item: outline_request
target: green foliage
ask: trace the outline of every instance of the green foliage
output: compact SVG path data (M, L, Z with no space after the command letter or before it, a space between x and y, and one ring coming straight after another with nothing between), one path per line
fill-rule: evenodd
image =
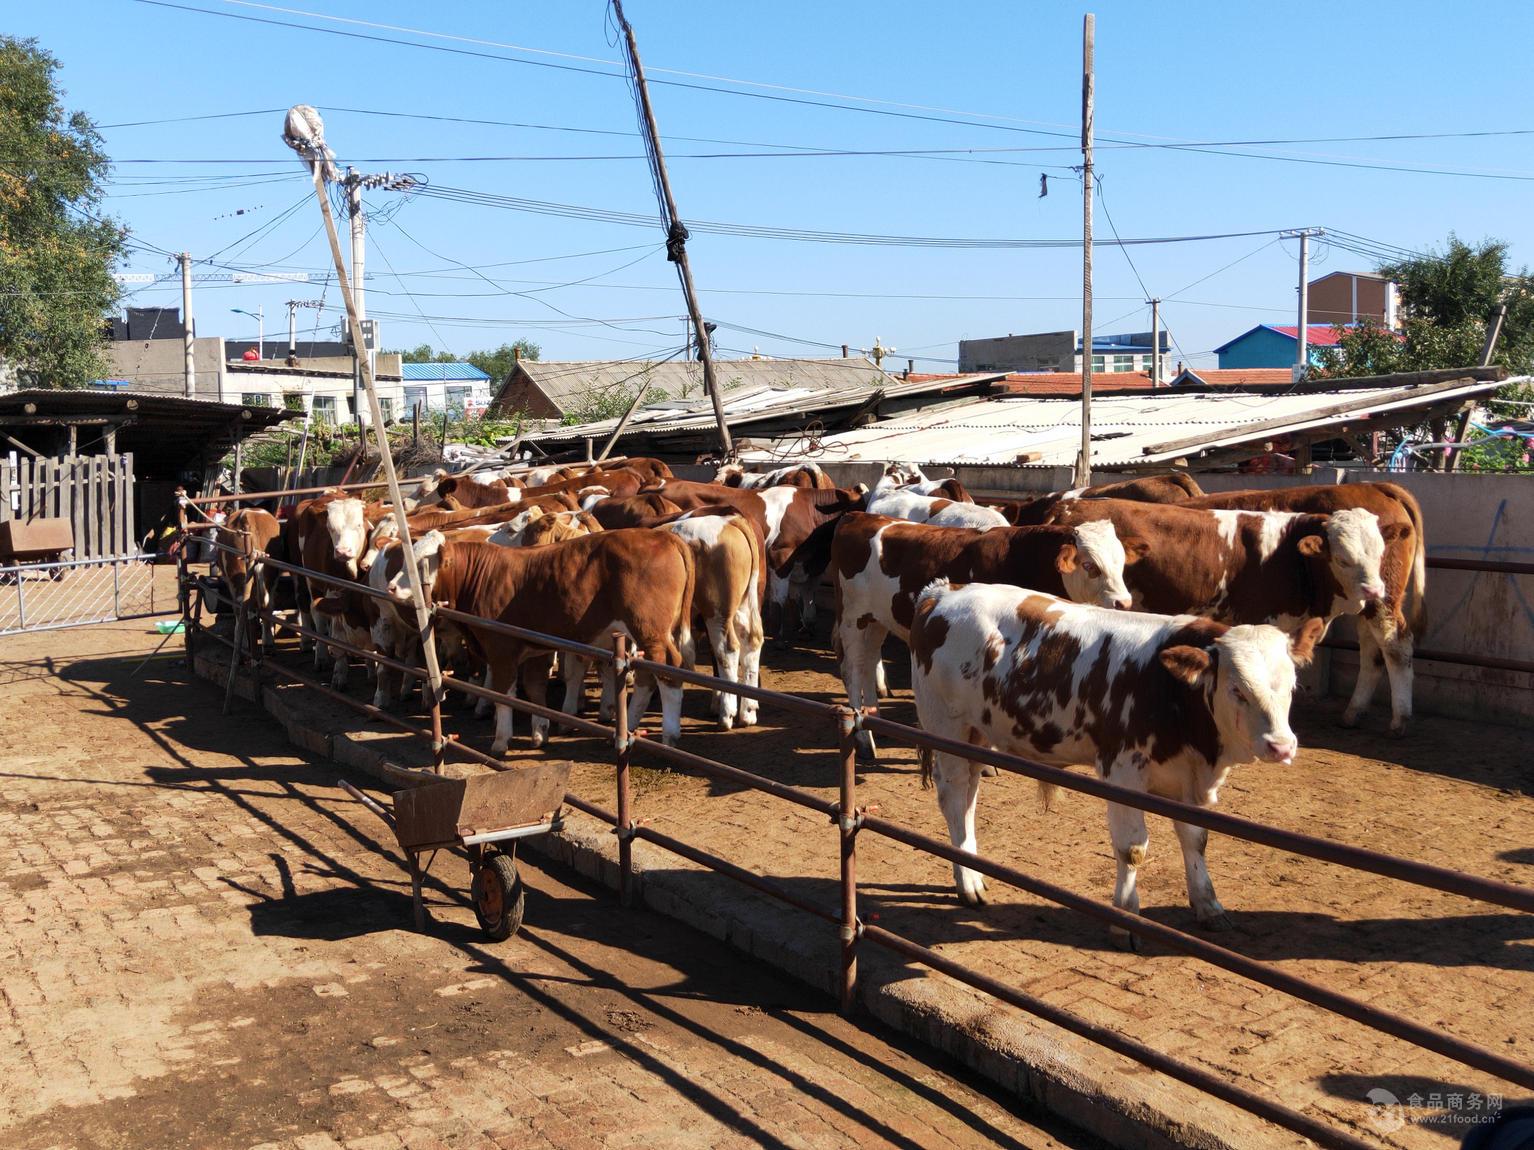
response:
M105 318L116 306L120 291L110 272L121 253L125 231L113 221L92 218L109 166L99 134L84 113L65 113L56 81L57 59L31 41L0 35L0 255L0 355L16 365L24 386L79 387L104 374Z
M494 349L468 352L462 359L483 370L498 384L506 378L517 358L538 360L542 351L539 345L527 339L519 339L509 344L503 344ZM440 363L459 362L459 357L448 351L436 351L431 345L423 343L412 349L398 351L404 363Z
M541 350L538 344L526 339L519 339L511 344L503 344L494 350L470 352L465 356L465 360L486 372L496 386L501 385L512 370L517 358L535 361L540 358Z
M571 401L571 406L561 419L561 426L572 426L604 420L620 418L634 401L638 389L644 387L654 367L655 363L647 363L627 378L608 384L591 383ZM645 402L661 402L671 397L663 388L650 387L645 396ZM684 385L681 398L687 398L688 387Z
M1396 340L1372 322L1341 329L1339 346L1322 350L1318 360L1326 376L1361 376L1389 372L1472 366L1480 363L1488 321L1500 303L1508 308L1492 362L1518 375L1534 371L1534 281L1525 270L1512 275L1507 268L1507 243L1490 239L1472 247L1451 234L1443 252L1378 267L1378 273L1397 282L1402 311L1401 340Z

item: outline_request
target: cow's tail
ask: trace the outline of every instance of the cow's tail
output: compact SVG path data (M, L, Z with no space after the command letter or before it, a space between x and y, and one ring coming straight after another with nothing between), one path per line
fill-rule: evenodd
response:
M762 631L762 612L761 607L762 591L766 576L766 569L764 549L761 538L753 524L745 516L737 515L734 520L735 528L746 538L752 559L752 572L750 586L752 588L750 609L755 619L755 630L759 635ZM747 637L739 634L736 639L743 643ZM734 626L734 612L730 616L730 624Z
M661 532L662 536L671 541L684 565L685 577L683 592L674 622L670 639L675 648L675 665L693 667L694 646L692 632L693 603L696 586L696 569L691 549L685 541L670 532Z
M920 785L923 790L928 790L932 788L932 781L934 758L934 753L931 748L923 746L919 748L919 765Z
M1037 786L1042 810L1047 813L1051 811L1060 789L1058 785L1039 780Z
M918 594L914 606L919 611L923 603L930 599L934 599L951 588L951 581L946 577L937 577L924 586Z
M1201 487L1191 475L1183 472L1173 472L1168 477L1173 483L1184 491L1188 499L1200 498L1205 494Z
M1404 487L1391 483L1378 484L1399 502L1411 522L1414 534L1414 550L1404 603L1400 606L1406 625L1412 636L1420 638L1426 630L1426 544L1421 507L1414 495Z

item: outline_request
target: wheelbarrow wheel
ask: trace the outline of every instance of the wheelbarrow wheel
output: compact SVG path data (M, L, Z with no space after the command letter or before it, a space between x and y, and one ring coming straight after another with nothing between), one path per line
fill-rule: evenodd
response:
M510 937L519 929L523 916L525 900L523 887L513 857L496 852L488 856L475 870L473 880L473 895L476 917L486 937L492 941L502 941Z

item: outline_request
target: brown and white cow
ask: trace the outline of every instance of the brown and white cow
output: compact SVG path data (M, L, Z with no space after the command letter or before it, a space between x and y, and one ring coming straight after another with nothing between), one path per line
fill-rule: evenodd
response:
M583 505L607 530L644 525L648 520L677 513L683 509L677 504L658 492L650 491L623 498L605 498Z
M808 623L815 618L814 590L829 561L831 537L837 519L848 511L865 509L866 489L809 489L779 486L752 491L715 484L672 479L646 491L660 494L687 511L718 505L730 506L751 521L762 532L767 564L767 600L763 619L769 634L779 634L785 606L791 598L799 604L801 621Z
M951 586L944 579L920 593L911 632L912 676L922 726L935 734L1056 765L1091 764L1108 783L1209 807L1234 766L1257 760L1292 765L1299 746L1288 720L1297 667L1307 663L1324 626L1314 618L1292 636L1266 625L1225 626L1208 620L1113 611L998 584ZM934 756L938 798L954 846L976 854L975 810L981 774L979 765L961 756L939 753ZM1141 810L1109 802L1106 815L1118 869L1113 905L1138 914L1137 870L1145 860L1149 838ZM1206 870L1206 830L1174 821L1184 860L1189 900L1199 920L1215 929L1229 924ZM955 864L955 882L965 903L983 904L985 885L977 871Z
M308 571L353 582L359 581L359 564L368 548L367 520L362 500L342 494L327 494L300 504L294 516L298 563ZM371 623L364 597L329 582L300 580L299 615L315 632L357 646L367 646ZM328 652L323 643L315 644L315 666L321 668L326 657L332 658L332 686L339 691L346 686L350 659L340 651Z
M1382 664L1389 677L1392 715L1390 733L1403 734L1412 714L1414 638L1423 634L1425 623L1426 542L1420 505L1407 489L1393 483L1353 483L1225 492L1189 500L1190 507L1329 514L1354 508L1376 515L1386 547L1381 569L1385 585L1384 598L1365 606L1358 621L1359 675L1342 720L1345 725L1354 726L1378 689Z
M440 532L429 532L414 547L429 598L461 612L609 649L614 631L626 634L652 661L680 667L691 641L690 626L695 577L691 553L682 540L666 532L624 530L603 532L544 547L516 549L476 543L445 543ZM507 692L524 662L533 664L522 681L530 701L541 704L546 701L548 653L521 640L469 624L461 624L471 646L488 664L492 689ZM410 590L397 559L402 548L393 544L378 557L390 566L383 577L397 613L410 609ZM680 736L681 685L660 682L663 741L673 746ZM575 713L585 668L578 659L569 662L564 712ZM511 735L511 708L497 704L493 754L505 754ZM630 723L637 727L656 680L640 675L630 703ZM532 718L532 744L539 747L546 739L548 720Z
M917 594L935 579L1010 584L1105 607L1127 609L1131 602L1124 575L1126 564L1142 557L1147 545L1135 539L1121 541L1110 523L1086 523L1076 527L1001 528L985 530L933 527L870 514L851 513L836 526L831 561L836 597L835 643L850 704L855 709L877 705L877 698L887 694L880 651L888 633L908 642ZM870 732L858 732L859 749L870 757L876 748Z
M272 625L265 612L270 600L270 593L279 573L267 567L259 580L251 577L252 557L260 551L280 560L286 558L282 545L282 524L270 513L262 509L246 507L235 511L217 529L216 538L223 546L216 550L217 567L225 582L233 601L243 605L260 619L262 647L272 647Z
M1033 525L1048 522L1049 513L1060 503L1078 499L1117 499L1156 504L1180 504L1203 495L1202 490L1191 476L1176 472L1163 475L1143 477L1065 491L1049 493L1022 500L1001 502L994 504L1014 526Z
M721 466L713 478L712 482L732 487L747 489L759 489L777 486L786 486L816 489L831 489L836 485L819 465L810 460L764 472L748 472L740 463L728 463Z
M894 462L887 465L884 474L904 490L913 494L942 498L961 503L975 503L974 499L956 476L945 479L929 479L919 466L913 463Z
M956 501L942 496L921 494L911 486L899 484L897 474L888 472L868 494L867 512L919 523L929 523L935 526L977 528L1005 527L1009 524L1003 513L995 508L969 502Z
M1328 623L1340 614L1356 614L1386 594L1380 569L1385 543L1374 514L1354 509L1326 515L1233 511L1147 504L1111 499L1080 499L1057 503L1049 522L1070 527L1093 521L1110 521L1121 536L1135 536L1149 543L1148 556L1127 570L1126 579L1136 609L1163 614L1196 614L1230 624L1269 623L1291 632L1313 617Z

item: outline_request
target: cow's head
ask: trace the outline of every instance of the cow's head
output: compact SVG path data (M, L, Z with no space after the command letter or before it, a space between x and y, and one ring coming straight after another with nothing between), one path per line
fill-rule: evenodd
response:
M370 552L371 560L367 569L368 584L373 590L389 593L392 580L402 575L403 549L395 536L380 540L376 528ZM371 637L376 649L386 652L395 650L395 640L401 623L393 602L372 600L377 610L372 614ZM409 602L408 583L405 592L405 602Z
M1298 750L1298 741L1289 723L1289 711L1296 681L1296 668L1308 664L1326 625L1320 618L1311 618L1292 637L1269 625L1242 625L1229 628L1208 647L1176 645L1160 651L1161 665L1177 679L1203 692L1220 737L1222 763L1230 764L1258 760L1291 764Z
M890 484L901 486L913 483L924 481L926 476L917 464L905 462L891 462L886 465L881 486L886 479Z
M1368 604L1385 598L1387 590L1381 570L1385 544L1377 516L1370 511L1350 507L1328 515L1324 535L1305 535L1298 542L1301 553L1314 560L1327 563L1350 613L1358 613Z
M726 463L719 467L714 476L712 482L719 484L735 487L741 486L745 470L741 464L735 463Z
M366 550L367 530L362 500L354 498L345 498L331 501L325 506L326 526L335 560L343 564L351 577L357 578L359 561Z
M390 514L377 522L368 538L367 548L358 563L359 572L370 573L374 567L379 557L380 550L389 543L398 540L398 526L394 517Z
M441 551L446 539L440 530L432 530L413 542L413 550L425 597L429 604L432 600L433 591L441 566ZM381 586L374 584L377 589L385 591L395 603L406 604L412 602L410 582L404 570L403 547L397 544L380 554L380 561L387 563Z
M1073 529L1073 542L1062 545L1055 562L1068 596L1073 601L1111 608L1127 609L1132 605L1131 596L1124 579L1124 566L1143 556L1148 547L1142 540L1120 541L1110 521L1104 520L1080 524Z
M579 509L588 511L597 504L612 496L611 490L606 487L598 485L593 485L580 489L576 496Z

